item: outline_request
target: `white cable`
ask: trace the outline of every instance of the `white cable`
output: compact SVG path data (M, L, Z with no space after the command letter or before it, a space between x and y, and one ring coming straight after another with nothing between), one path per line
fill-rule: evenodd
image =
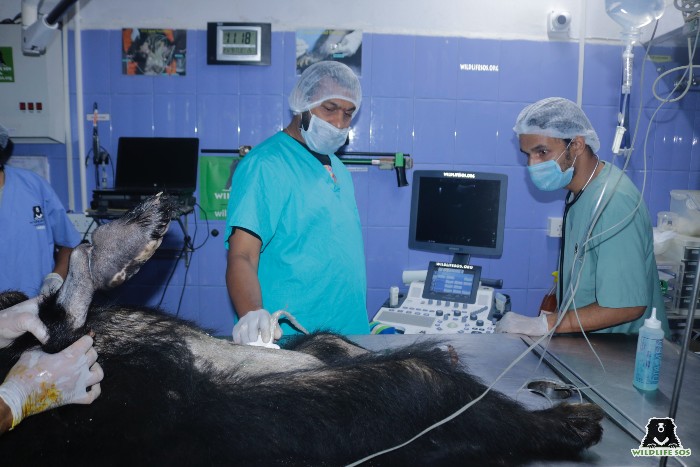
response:
M635 127L630 146L625 152L625 163L620 170L621 174L614 183L610 196L606 200L605 196L611 176L609 173L602 188L588 228L586 232L585 238L575 256L572 265L572 280L575 276L575 283L571 280L560 306L556 323L546 334L540 337L506 367L487 388L482 394L449 416L428 427L408 440L400 444L372 454L348 465L348 467L354 467L374 458L403 447L436 428L450 421L463 413L489 393L498 381L520 361L537 346L546 339L550 339L570 309L574 311L582 333L604 372L606 371L602 361L589 340L578 315L575 303L575 295L580 283L583 266L585 262L588 243L623 224L636 213L641 205L646 184L646 152L651 126L657 113L665 103L670 102L667 98L656 110L652 116L647 128L644 144L644 166L643 171L644 175L639 201L629 214L617 223L596 235L592 235L593 230L604 210L614 194L619 183L629 164L637 135L643 105L640 103ZM647 50L643 60L640 84L642 88L644 76L643 70L648 54ZM576 273L577 258L581 254L581 265ZM628 104L626 97L623 103L623 111ZM541 354L540 364L545 354ZM590 385L585 388L595 387ZM675 92L675 87L671 92Z
M554 333L555 328L552 329L539 338L509 364L501 373L487 388L484 392L452 414L445 418L426 428L408 440L400 444L372 454L352 463L347 465L347 467L354 467L376 457L403 447L436 428L450 421L460 415L472 406L478 402L490 392L497 382L521 360L546 338Z

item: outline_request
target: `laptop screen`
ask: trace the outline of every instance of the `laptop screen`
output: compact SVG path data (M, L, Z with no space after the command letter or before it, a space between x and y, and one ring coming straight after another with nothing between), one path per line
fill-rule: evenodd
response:
M199 138L155 137L119 137L116 166L115 189L141 190L148 191L165 190L171 192L194 192L196 187L199 146Z

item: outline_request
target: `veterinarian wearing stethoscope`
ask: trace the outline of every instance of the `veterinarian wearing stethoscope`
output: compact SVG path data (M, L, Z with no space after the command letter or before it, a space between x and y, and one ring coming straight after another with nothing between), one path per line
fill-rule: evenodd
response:
M602 162L596 153L600 148L599 138L585 114L575 103L563 98L547 98L526 107L517 118L514 130L519 137L520 149L528 158L528 170L532 181L538 189L550 191L564 188L568 190L565 206L562 243L560 252L558 301L569 296L568 290L575 290L574 298L556 332L561 333L587 331L634 334L651 314L652 307L656 307L656 314L668 336L669 332L653 249L653 234L648 212L639 192L629 178L611 163ZM556 323L558 314L543 314L537 317L529 317L510 312L496 326L496 332L513 332L537 336L546 334ZM600 203L604 208L587 241L591 219Z
M92 346L93 340L91 336L84 336L59 353L51 354L45 353L38 348L24 352L0 386L0 434L12 429L25 418L53 408L69 404L89 404L100 395L101 389L99 384L103 377L103 370L97 361L97 353ZM38 305L36 297L0 311L0 348L6 348L17 338L28 332L32 333L40 342L45 343L48 337L47 330L38 317Z
M238 165L233 177L229 202L226 234L228 253L226 277L228 291L239 318L233 330L233 340L237 343L256 342L259 332L263 342L270 342L271 332L276 339L281 337L280 329L271 330L269 311L284 310L290 313L308 330L330 330L343 334L368 334L369 328L366 306L366 277L362 234L351 175L334 153L346 142L351 121L361 106L361 90L359 80L348 66L333 61L323 61L312 65L303 72L288 99L294 116L286 128L253 148ZM282 329L285 334L299 332L283 322Z

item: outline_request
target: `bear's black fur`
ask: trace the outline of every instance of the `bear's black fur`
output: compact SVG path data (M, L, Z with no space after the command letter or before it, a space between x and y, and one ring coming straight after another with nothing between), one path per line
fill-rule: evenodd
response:
M38 314L49 330L50 339L43 350L56 353L90 331L95 332L95 345L104 374L101 396L90 405L68 405L26 418L17 428L0 436L0 465L5 466L45 465L282 466L340 466L406 441L480 396L487 388L458 362L454 352L438 349L437 342L415 344L389 351L373 353L331 333L316 333L291 340L284 351L238 345L213 337L191 323L153 309L135 306L90 306L93 290L116 285L135 273L156 247L167 226L169 203L157 196L122 219L100 227L93 235L94 245L78 247L71 256L71 271L61 290L41 302ZM535 459L572 459L601 439L603 410L592 404L562 405L534 412L493 390L465 412L401 448L369 460L366 465L512 465ZM23 351L39 343L27 333L0 353L0 381L4 378ZM0 293L0 310L27 299L19 292Z
M240 377L235 370L224 373L208 365L197 367L198 356L191 351L182 335L194 331L205 341L218 341L189 323L149 308L92 308L85 327L72 332L59 320L45 318L56 311L54 301L42 305L41 315L50 328L51 340L44 348L52 352L63 348L90 329L95 332L95 343L105 375L101 396L90 406L66 406L26 418L17 428L0 437L3 466L67 463L74 465L343 465L405 441L483 393L485 386L467 372L446 352L426 343L381 353L354 351L344 339L326 333L300 337L289 344L289 350L312 354L320 349L323 362L313 368ZM602 411L595 405L562 405L532 413L494 390L465 413L401 449L371 460L368 465L511 465L531 459L575 458L582 450L600 440ZM0 377L4 377L23 350L36 343L27 334L8 349L0 351ZM219 358L234 360L241 346L231 344ZM25 298L15 293L13 301L0 295L5 307Z

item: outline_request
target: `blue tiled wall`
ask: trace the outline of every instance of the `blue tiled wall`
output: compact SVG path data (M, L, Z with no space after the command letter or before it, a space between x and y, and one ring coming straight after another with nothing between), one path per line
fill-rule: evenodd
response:
M416 169L463 169L501 172L509 175L505 246L502 258L473 258L471 262L484 266L483 276L504 279L504 292L511 296L514 310L533 315L551 281L550 273L556 266L558 240L545 236L547 216L561 216L564 192L542 193L530 183L511 128L517 115L526 104L554 94L576 100L578 60L578 44L562 42L505 41L456 38L364 34L362 65L363 104L355 123L350 150L403 152L412 154ZM207 66L205 31L188 31L187 74L183 77L123 76L121 70L121 31L85 31L83 37L84 91L85 115L97 101L101 113L109 113L112 120L99 126L102 145L114 156L119 136L198 136L202 148L229 148L257 144L287 123L290 117L286 98L296 79L294 65L295 33L273 33L271 67ZM110 300L157 304L225 335L230 332L234 314L224 285L225 252L221 235L205 238L208 230L224 231L223 222L194 220L190 215L189 228L198 247L189 265L160 257L150 261L130 283L108 295ZM647 171L644 196L652 214L668 209L670 189L700 189L699 118L700 106L696 92L679 103L666 105L657 115L644 153L645 128L657 106L648 89L658 73L654 66L644 66L644 84L640 77L641 54L637 53L632 101L635 111L643 101L639 136L629 175L641 188L645 158ZM387 297L389 286L401 284L401 272L406 269L425 269L429 260L450 258L406 248L411 188L397 188L393 172L372 169L353 174L365 240L368 278L368 313L370 318ZM618 108L621 46L591 44L584 49L583 105L602 139L601 157L608 161ZM48 154L51 164L52 183L63 200L67 201L65 147L61 145L18 145L17 154ZM498 65L498 72L460 71L460 64ZM88 193L94 188L93 165L88 166ZM173 226L168 241L177 246L178 228ZM71 70L71 101L75 108L75 86ZM92 127L85 126L85 138L89 145Z

